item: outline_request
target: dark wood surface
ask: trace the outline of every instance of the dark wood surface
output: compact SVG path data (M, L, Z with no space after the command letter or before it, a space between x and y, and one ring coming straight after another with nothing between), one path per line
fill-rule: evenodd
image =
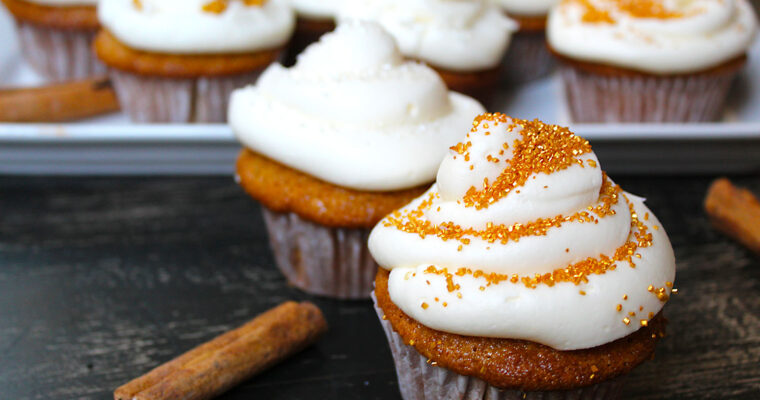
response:
M258 205L246 197L230 178L52 178L0 177L0 399L50 399L109 398L114 388L165 361L287 299L311 299L322 308L330 324L330 332L318 344L226 394L222 399L277 398L300 399L322 398L349 399L398 398L394 367L384 338L370 302L345 302L311 298L288 286L273 265ZM631 373L626 388L626 399L760 398L760 263L757 257L712 230L700 206L711 177L667 178L617 177L625 189L645 197L670 234L679 264L676 285L681 291L666 306L670 335L661 342L656 357ZM742 177L734 181L760 193L759 177Z

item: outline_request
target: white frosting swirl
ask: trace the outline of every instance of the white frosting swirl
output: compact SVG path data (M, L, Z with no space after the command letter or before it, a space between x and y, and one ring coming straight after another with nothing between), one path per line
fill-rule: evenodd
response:
M138 7L133 0L101 0L98 6L98 14L101 24L120 41L130 47L140 50L173 54L206 54L245 53L276 48L286 44L293 32L295 24L295 15L287 0L269 0L260 6L248 6L241 0L229 0L225 10L219 13L204 11L203 7L211 0L140 0Z
M490 0L490 2L500 6L503 10L512 15L519 16L542 16L548 14L549 10L561 0Z
M431 182L449 146L455 143L463 129L467 129L473 116L483 112L483 107L476 101L463 95L448 91L438 75L428 67L414 62L404 62L392 37L376 24L353 22L339 25L335 31L324 36L300 55L295 66L287 69L276 63L264 72L256 85L235 91L232 96L229 111L229 122L241 142L246 146L284 164L336 185L361 190L383 191L404 189Z
M714 67L744 54L751 44L757 31L757 22L755 14L746 0L652 0L663 6L662 10L670 15L639 17L621 8L618 2L613 0L565 0L550 12L547 30L549 44L558 53L576 59L613 65L658 74L690 73ZM611 21L584 21L584 17L589 9L588 3L592 5L596 10L609 16Z
M426 62L435 67L453 71L475 71L494 68L501 62L511 38L511 33L517 29L516 23L504 16L498 8L479 0L473 1L451 0L348 0L338 13L339 20L354 19L372 20L379 23L395 37L403 54L409 57Z
M575 155L570 165L550 173L530 171L524 184L516 186L485 207L466 206L468 192L484 190L484 178L493 183L513 165L515 144L524 137L521 123L508 119L504 122L479 123L465 140L470 142L466 159L460 151L452 151L441 164L437 182L428 192L376 226L369 239L369 249L380 266L390 270L389 289L391 300L405 313L424 325L437 330L464 335L531 340L561 350L572 350L598 346L628 335L641 327L641 322L658 313L664 304L650 289L650 285L670 293L667 283L673 281L675 274L674 256L667 235L639 197L620 193L613 202L610 193L616 193L614 184L605 181L593 151ZM639 223L652 235L651 242L635 247L634 268L624 259L602 274L588 273L587 282L555 281L552 286L542 282L532 287L521 279L552 273L591 259L615 258L617 250L638 243ZM528 225L531 233L514 237L504 242L495 236L490 240L480 233L501 224L513 231ZM400 229L397 223L413 212L416 226L429 221L442 235ZM479 232L452 237L452 224L463 229L471 228ZM588 210L607 203L610 211L601 215ZM487 280L487 274L518 279L496 282ZM592 216L591 220L565 219L583 213ZM557 218L542 229L535 221ZM444 269L452 275L450 282L440 272ZM638 220L632 219L631 206ZM471 272L456 274L463 268Z
M49 6L59 7L78 6L94 6L98 4L98 0L24 0L32 3L39 4Z
M291 0L291 4L296 11L298 15L304 17L312 19L317 19L330 20L335 18L339 8L343 2L343 0Z

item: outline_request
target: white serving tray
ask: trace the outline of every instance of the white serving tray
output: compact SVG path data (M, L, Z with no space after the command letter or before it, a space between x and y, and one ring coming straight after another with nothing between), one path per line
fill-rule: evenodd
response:
M525 119L539 118L547 122L570 125L575 132L590 140L607 171L611 173L694 174L760 172L760 40L750 51L750 62L743 75L736 83L722 123L709 124L571 124L565 107L560 79L557 75L517 88L507 88L498 97L499 111ZM224 125L132 125L123 114L118 113L69 124L0 124L0 174L232 174L235 158L240 148L230 130ZM43 85L44 80L30 69L20 57L12 20L0 6L0 87Z

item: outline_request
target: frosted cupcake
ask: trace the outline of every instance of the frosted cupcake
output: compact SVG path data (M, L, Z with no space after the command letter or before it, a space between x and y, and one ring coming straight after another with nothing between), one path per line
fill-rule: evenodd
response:
M24 57L34 70L52 81L62 81L85 78L105 72L105 68L99 63L91 50L91 44L98 28L96 6L97 0L1 0L16 20L21 51Z
M479 0L469 1L434 0L351 0L345 2L338 14L339 20L354 19L372 20L383 26L397 41L402 52L406 57L427 63L439 73L450 89L470 95L485 101L498 86L500 79L500 65L509 45L512 33L517 27L515 22L507 18L497 7Z
M697 122L714 121L721 118L730 83L746 63L746 53L757 31L757 20L747 0L687 0L679 1L657 0L638 1L616 0L563 0L550 14L547 30L549 46L562 62L562 71L571 117L577 122Z
M257 84L233 92L229 113L229 123L244 147L237 164L237 174L244 189L264 206L263 210L276 263L291 283L310 293L342 298L368 298L377 267L365 248L369 231L382 217L421 194L433 180L438 165L459 134L483 108L473 99L448 90L435 72L422 64L404 62L392 37L376 24L346 23L305 50L294 67L288 69L276 64L267 69Z
M225 120L229 95L234 89L255 81L262 71L279 57L294 29L295 16L287 0L102 0L98 7L98 15L103 28L97 37L94 45L97 55L110 69L110 74L122 107L135 122L221 122Z
M489 0L500 7L507 15L518 23L519 29L514 35L505 59L505 73L509 82L514 83L522 83L549 75L554 66L554 58L547 48L545 31L548 12L560 0Z
M400 389L404 399L611 399L620 394L624 374L653 355L655 344L665 331L661 311L670 294L675 274L674 256L669 240L660 223L640 198L625 192L605 175L588 142L562 127L510 118L502 114L486 114L477 118L469 135L451 149L439 168L437 182L428 192L381 221L370 234L369 249L380 266L375 291L377 311L388 338L397 369Z
M302 52L308 45L316 41L324 34L331 31L335 28L335 19L338 8L343 0L291 0L291 3L297 14L297 19L296 30L288 48L288 65L292 65L295 61L296 56Z

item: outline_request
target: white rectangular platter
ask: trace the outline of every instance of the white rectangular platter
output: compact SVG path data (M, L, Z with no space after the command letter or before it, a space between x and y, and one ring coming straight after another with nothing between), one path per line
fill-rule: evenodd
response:
M565 104L560 78L556 75L521 87L504 89L499 93L497 110L524 119L539 118L547 122L569 125L578 134L590 140L606 169L611 173L682 174L746 173L760 172L760 41L750 51L750 63L732 90L728 107L722 122L711 124L570 124ZM101 175L139 174L232 174L235 158L240 148L230 130L224 125L132 125L123 114L106 116L67 124L0 124L0 174L78 174ZM44 84L44 80L33 72L20 57L12 20L0 6L0 87L14 87Z

